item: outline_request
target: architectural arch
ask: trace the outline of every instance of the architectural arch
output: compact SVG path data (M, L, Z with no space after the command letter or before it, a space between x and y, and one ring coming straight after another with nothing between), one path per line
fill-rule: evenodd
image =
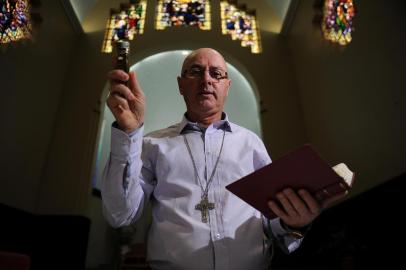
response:
M145 93L147 102L145 121L145 134L154 130L166 127L180 121L182 116L186 109L184 102L179 93L177 85L176 78L180 73L181 66L184 58L191 50L170 50L158 49L144 57L139 55L146 55L140 52L130 57L130 63L136 63L131 66L131 70L137 72L137 77ZM262 133L260 117L259 96L256 85L251 76L243 66L235 59L226 53L221 52L225 55L228 68L228 72L232 82L229 96L224 110L229 114L230 120L251 130L262 138ZM99 188L103 167L107 160L110 149L110 127L114 119L105 102L109 90L107 82L102 93L101 104L101 113L96 148L96 155L92 181L95 188Z

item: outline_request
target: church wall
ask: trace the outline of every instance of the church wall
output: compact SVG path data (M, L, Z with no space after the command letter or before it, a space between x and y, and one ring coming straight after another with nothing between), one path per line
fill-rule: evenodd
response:
M352 43L345 47L331 43L323 39L319 28L311 24L316 12L312 5L314 1L300 1L295 18L288 36L288 43L291 53L303 110L307 137L310 141L332 165L341 162L346 162L357 174L354 193L362 191L401 174L406 171L406 158L404 154L406 149L406 128L404 118L406 112L405 75L405 25L402 18L405 2L400 0L386 3L377 0L355 1L357 13L354 23L355 27Z
M65 83L65 75L69 67L75 35L59 1L42 1L42 5L38 9L43 21L35 33L33 41L21 41L17 43L5 45L0 44L0 64L1 68L0 77L0 90L1 94L0 103L0 121L1 125L0 140L1 158L0 156L1 175L0 202L18 208L35 212L45 164L47 159L57 116L60 99Z

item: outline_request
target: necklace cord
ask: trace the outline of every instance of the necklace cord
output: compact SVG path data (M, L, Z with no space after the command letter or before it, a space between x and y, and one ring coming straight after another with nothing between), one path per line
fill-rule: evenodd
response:
M208 195L208 191L211 184L218 165L222 151L224 143L225 137L225 130L223 130L223 134L222 141L218 157L217 158L215 166L210 177L206 182L206 187L204 188L201 180L198 173L195 160L194 160L190 146L185 134L184 136L183 134L184 141L185 143L192 161L195 173L195 177L196 177L198 181L202 191L202 198L203 198ZM205 163L205 165L207 171L207 166Z

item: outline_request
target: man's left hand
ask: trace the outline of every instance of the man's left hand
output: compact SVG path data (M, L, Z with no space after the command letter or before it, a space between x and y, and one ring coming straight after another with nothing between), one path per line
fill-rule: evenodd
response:
M270 209L278 216L282 219L283 223L294 229L297 228L297 229L302 228L310 224L320 213L322 208L316 200L307 190L301 189L296 192L290 188L286 188L281 192L277 193L276 197L278 198L279 204L272 200L268 202Z

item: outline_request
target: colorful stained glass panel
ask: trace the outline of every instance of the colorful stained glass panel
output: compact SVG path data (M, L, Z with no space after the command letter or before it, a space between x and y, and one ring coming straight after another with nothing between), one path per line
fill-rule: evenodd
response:
M355 8L352 0L325 0L323 12L323 16L322 27L323 34L326 39L340 44L341 45L345 45L351 42L352 38L353 26L353 21L355 14Z
M7 43L23 39L27 39L31 38L31 32L32 28L30 20L29 5L28 0L0 0L0 43Z
M262 51L259 30L257 21L255 16L244 11L231 4L226 1L220 2L221 8L222 34L229 34L233 40L240 40L243 47L251 47L251 53L261 53Z
M209 1L201 0L159 0L158 3L157 9L156 30L162 30L171 26L196 26L203 30L211 30L211 23L210 18L211 18Z
M139 3L134 3L130 4L126 7L117 12L113 11L107 23L106 29L105 36L102 48L102 52L108 53L112 52L114 43L121 40L133 40L136 34L142 34L144 30L146 7L147 1L139 1Z

